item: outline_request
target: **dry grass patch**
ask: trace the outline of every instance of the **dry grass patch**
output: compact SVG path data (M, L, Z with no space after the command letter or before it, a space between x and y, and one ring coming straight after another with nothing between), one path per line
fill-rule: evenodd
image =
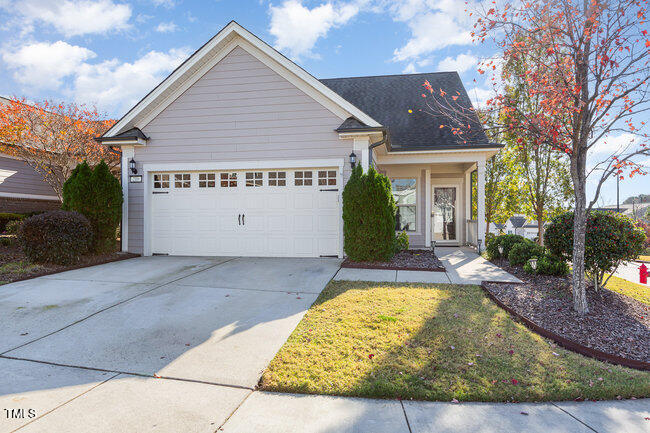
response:
M514 321L486 297L478 286L434 285L333 281L325 289L265 371L260 383L261 389L288 392L425 400L506 401L537 401L581 398L602 399L650 396L650 373L610 365L561 349Z
M645 304L650 305L650 287L628 281L619 277L612 275L608 282L607 281L606 289L622 294L635 299Z

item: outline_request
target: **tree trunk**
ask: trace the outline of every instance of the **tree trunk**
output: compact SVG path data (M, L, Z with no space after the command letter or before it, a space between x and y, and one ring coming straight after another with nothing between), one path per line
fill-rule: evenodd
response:
M538 243L541 247L542 246L544 245L543 238L544 232L544 228L543 213L538 211L537 215L538 233Z
M584 267L585 263L586 221L586 190L585 155L578 154L572 157L571 168L574 186L575 208L573 234L574 232L572 266L573 266L572 277L572 281L574 308L579 314L587 314L589 311L586 296L585 271Z

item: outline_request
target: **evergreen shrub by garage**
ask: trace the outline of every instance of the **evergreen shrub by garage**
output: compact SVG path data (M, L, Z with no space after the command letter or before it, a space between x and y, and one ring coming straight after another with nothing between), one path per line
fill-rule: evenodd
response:
M77 211L86 217L90 223L94 234L91 249L96 252L104 252L111 251L115 246L117 228L121 219L123 197L120 182L111 173L106 163L103 160L92 170L85 161L77 166L63 185L63 209Z
M396 209L389 179L385 176L376 172L375 168L370 168L367 173L363 173L361 167L356 166L343 191L344 251L352 261L388 261L395 254L395 213Z
M592 211L587 215L585 250L585 269L591 278L601 286L605 275L614 272L621 262L635 260L643 250L646 236L643 230L635 225L629 217L611 212L599 211ZM567 212L555 218L549 225L544 236L545 243L551 254L566 262L572 261L573 247L573 212Z
M511 248L518 243L522 242L526 240L523 236L512 234L507 234L494 237L488 240L486 251L487 249L488 258L492 259L501 258L508 258L509 254ZM501 245L503 248L503 256L500 255L498 248Z
M88 220L82 215L76 212L57 210L36 215L26 219L20 224L17 237L20 246L30 261L37 263L52 263L64 265L72 264L78 261L81 256L87 253L92 242L92 229Z
M545 255L545 248L527 239L522 242L516 243L510 250L508 254L508 258L510 265L523 265L530 259L534 257L539 258Z

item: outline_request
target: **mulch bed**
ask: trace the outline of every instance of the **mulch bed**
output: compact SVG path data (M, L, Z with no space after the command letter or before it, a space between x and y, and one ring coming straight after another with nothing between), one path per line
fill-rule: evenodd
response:
M529 275L522 268L510 266L506 260L493 260L495 264L522 280L523 284L485 282L483 286L498 300L518 314L528 319L536 325L569 340L590 348L620 357L650 363L650 306L629 297L603 289L597 293L592 289L587 289L587 296L590 312L583 317L572 309L571 277L564 277Z
M387 262L357 262L351 261L348 257L341 265L341 267L350 268L373 269L396 270L431 271L438 272L445 272L445 268L432 250L406 250L396 253L391 260Z
M94 255L89 255L82 257L78 263L66 266L62 265L49 264L37 265L31 271L17 273L7 272L4 273L0 272L0 284L20 281L61 272L70 270L83 268L101 264L133 258L140 256L137 254L125 253L117 252ZM15 245L5 246L0 245L0 266L13 262L27 262L27 258L18 247Z

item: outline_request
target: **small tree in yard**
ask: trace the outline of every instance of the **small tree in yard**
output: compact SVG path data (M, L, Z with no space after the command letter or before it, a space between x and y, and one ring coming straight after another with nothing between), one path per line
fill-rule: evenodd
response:
M120 221L123 201L121 183L112 175L107 164L102 160L92 171L85 161L75 168L63 187L63 209L68 210L73 210L83 215L89 220L94 233L92 249L96 252L104 252L109 251L115 246L116 231Z
M363 173L361 167L356 166L343 191L344 251L352 261L388 261L395 253L395 216L396 208L389 179L385 176L376 172L375 168L370 168L367 173Z
M521 103L496 87L496 96L488 101L488 106L501 114L501 128L532 140L521 144L528 146L547 146L568 157L575 205L575 216L573 220L572 277L574 309L583 314L588 312L585 288L585 262L587 215L598 199L603 183L613 175L643 174L638 158L650 155L647 145L647 134L643 132L650 107L650 41L647 24L647 0L518 0L504 3L491 2L488 6L471 12L476 18L474 38L481 42L491 38L501 51L499 58L506 62L526 58L526 67L516 71L521 90L538 101L537 107L522 107ZM456 95L449 95L454 99L445 98L445 89L433 89L428 82L424 84L433 96L437 112L444 114L450 119L448 127L456 134L467 134L474 114L455 103ZM588 152L591 156L595 146L613 136L625 132L635 138L600 160L588 159ZM594 176L595 195L588 202L586 188L588 175ZM483 64L483 68L497 69L493 59Z
M46 101L29 105L23 100L12 98L4 105L0 105L0 151L7 154L20 158L42 177L61 199L64 182L70 177L72 171L77 164L85 160L94 166L101 160L105 160L113 172L118 172L120 160L119 154L111 151L105 146L96 142L94 138L100 136L114 124L114 120L105 120L96 109L91 109L74 104L54 103Z
M585 269L597 290L599 286L604 287L607 283L610 277L604 278L607 274L611 276L622 262L635 260L643 250L646 236L643 230L635 225L633 221L628 217L610 212L593 211L588 214L586 226L585 247ZM573 235L574 215L571 211L554 219L547 229L545 237L546 244L550 252L556 256L568 261L573 257Z

